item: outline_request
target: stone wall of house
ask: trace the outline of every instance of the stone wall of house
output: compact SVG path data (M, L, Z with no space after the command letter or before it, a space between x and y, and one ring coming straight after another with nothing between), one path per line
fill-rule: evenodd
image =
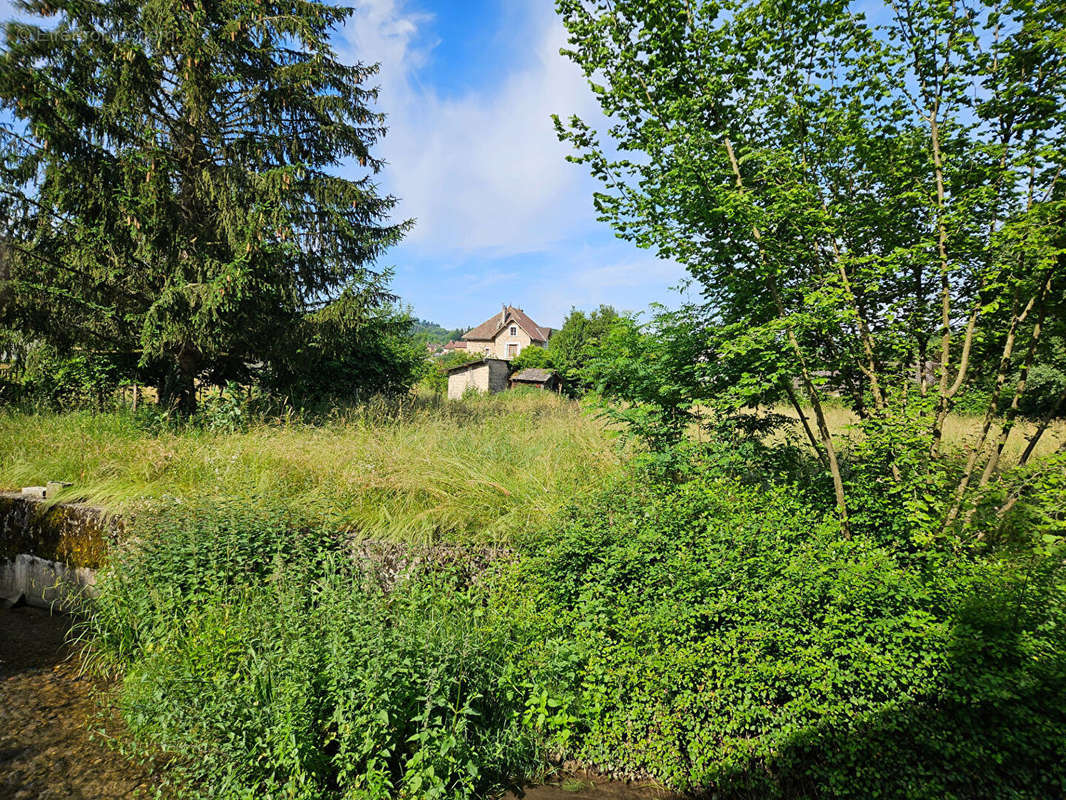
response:
M460 399L468 389L473 388L480 392L487 392L489 388L489 361L451 373L448 378L448 398L454 400Z
M502 359L511 359L532 343L530 336L519 326L510 323L499 331L492 343L494 357ZM514 353L508 350L509 345L514 345ZM511 334L513 328L515 333Z

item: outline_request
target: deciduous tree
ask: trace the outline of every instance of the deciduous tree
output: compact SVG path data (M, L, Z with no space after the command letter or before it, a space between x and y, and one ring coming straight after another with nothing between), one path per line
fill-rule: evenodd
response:
M823 406L830 379L872 431L919 418L922 458L886 460L885 489L939 466L945 417L977 370L992 376L987 413L958 473L954 500L938 511L945 528L957 519L973 486L991 481L1045 326L1066 285L1062 170L1066 162L1066 6L1055 0L897 0L868 19L861 4L832 0L558 0L569 35L568 55L583 68L609 122L602 133L582 119L557 120L558 131L604 188L594 198L599 214L621 235L684 264L704 292L706 315L717 324L732 365L750 355L749 374L799 392L804 425L833 475L837 504L847 526L849 492ZM756 378L747 401L758 402L767 389Z

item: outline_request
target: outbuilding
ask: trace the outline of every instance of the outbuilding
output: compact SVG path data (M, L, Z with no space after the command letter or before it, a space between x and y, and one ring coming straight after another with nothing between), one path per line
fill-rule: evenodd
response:
M527 386L554 391L559 389L559 379L557 374L551 370L539 368L528 368L517 372L510 377L509 384L512 389L522 386Z
M505 390L508 386L509 363L506 359L485 358L457 366L448 370L448 399L461 399L468 390L472 389L482 393L493 393Z

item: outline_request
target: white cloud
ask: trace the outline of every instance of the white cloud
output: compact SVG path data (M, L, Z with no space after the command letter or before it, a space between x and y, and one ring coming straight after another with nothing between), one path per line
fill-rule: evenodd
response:
M556 140L550 114L597 114L597 105L580 72L558 52L565 41L564 29L548 4L538 0L529 16L530 29L521 40L530 42L528 52L518 53L514 64L500 67L510 71L489 88L473 90L456 97L444 96L420 82L420 73L436 43L426 33L432 29L432 17L409 9L402 0L361 0L337 45L347 58L381 62L379 109L388 114L390 131L380 150L390 162L381 178L387 189L402 199L399 214L419 220L407 242L424 251L480 251L497 256L540 250L592 224L589 180L579 168L565 162L566 147Z
M562 321L571 307L589 310L604 304L614 305L619 311L637 312L645 310L652 301L675 307L684 296L673 289L680 287L688 275L683 267L674 262L659 259L650 251L632 249L631 245L616 241L605 245L583 247L567 254L554 274L547 275L527 286L524 294L528 296L530 305L537 308L545 320Z

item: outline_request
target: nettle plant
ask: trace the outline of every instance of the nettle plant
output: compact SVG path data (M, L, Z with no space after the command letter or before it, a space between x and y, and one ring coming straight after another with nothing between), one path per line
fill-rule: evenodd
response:
M1066 270L1063 233L1066 10L1061 3L1020 0L897 0L867 17L858 3L818 0L784 3L771 0L558 0L570 39L564 52L584 70L605 114L605 138L583 119L555 120L559 134L604 187L594 198L599 214L622 236L685 265L707 301L702 312L720 333L714 358L749 368L731 393L736 403L754 405L773 395L790 400L834 484L836 505L848 532L850 482L825 417L827 387L837 390L884 447L880 480L886 489L936 474L948 475L931 513L943 531L970 512L973 497L1000 474L1000 456L1015 427L1030 371L1044 350L1040 341L1061 334ZM944 423L954 404L979 380L987 389L983 423L964 453L944 453Z

